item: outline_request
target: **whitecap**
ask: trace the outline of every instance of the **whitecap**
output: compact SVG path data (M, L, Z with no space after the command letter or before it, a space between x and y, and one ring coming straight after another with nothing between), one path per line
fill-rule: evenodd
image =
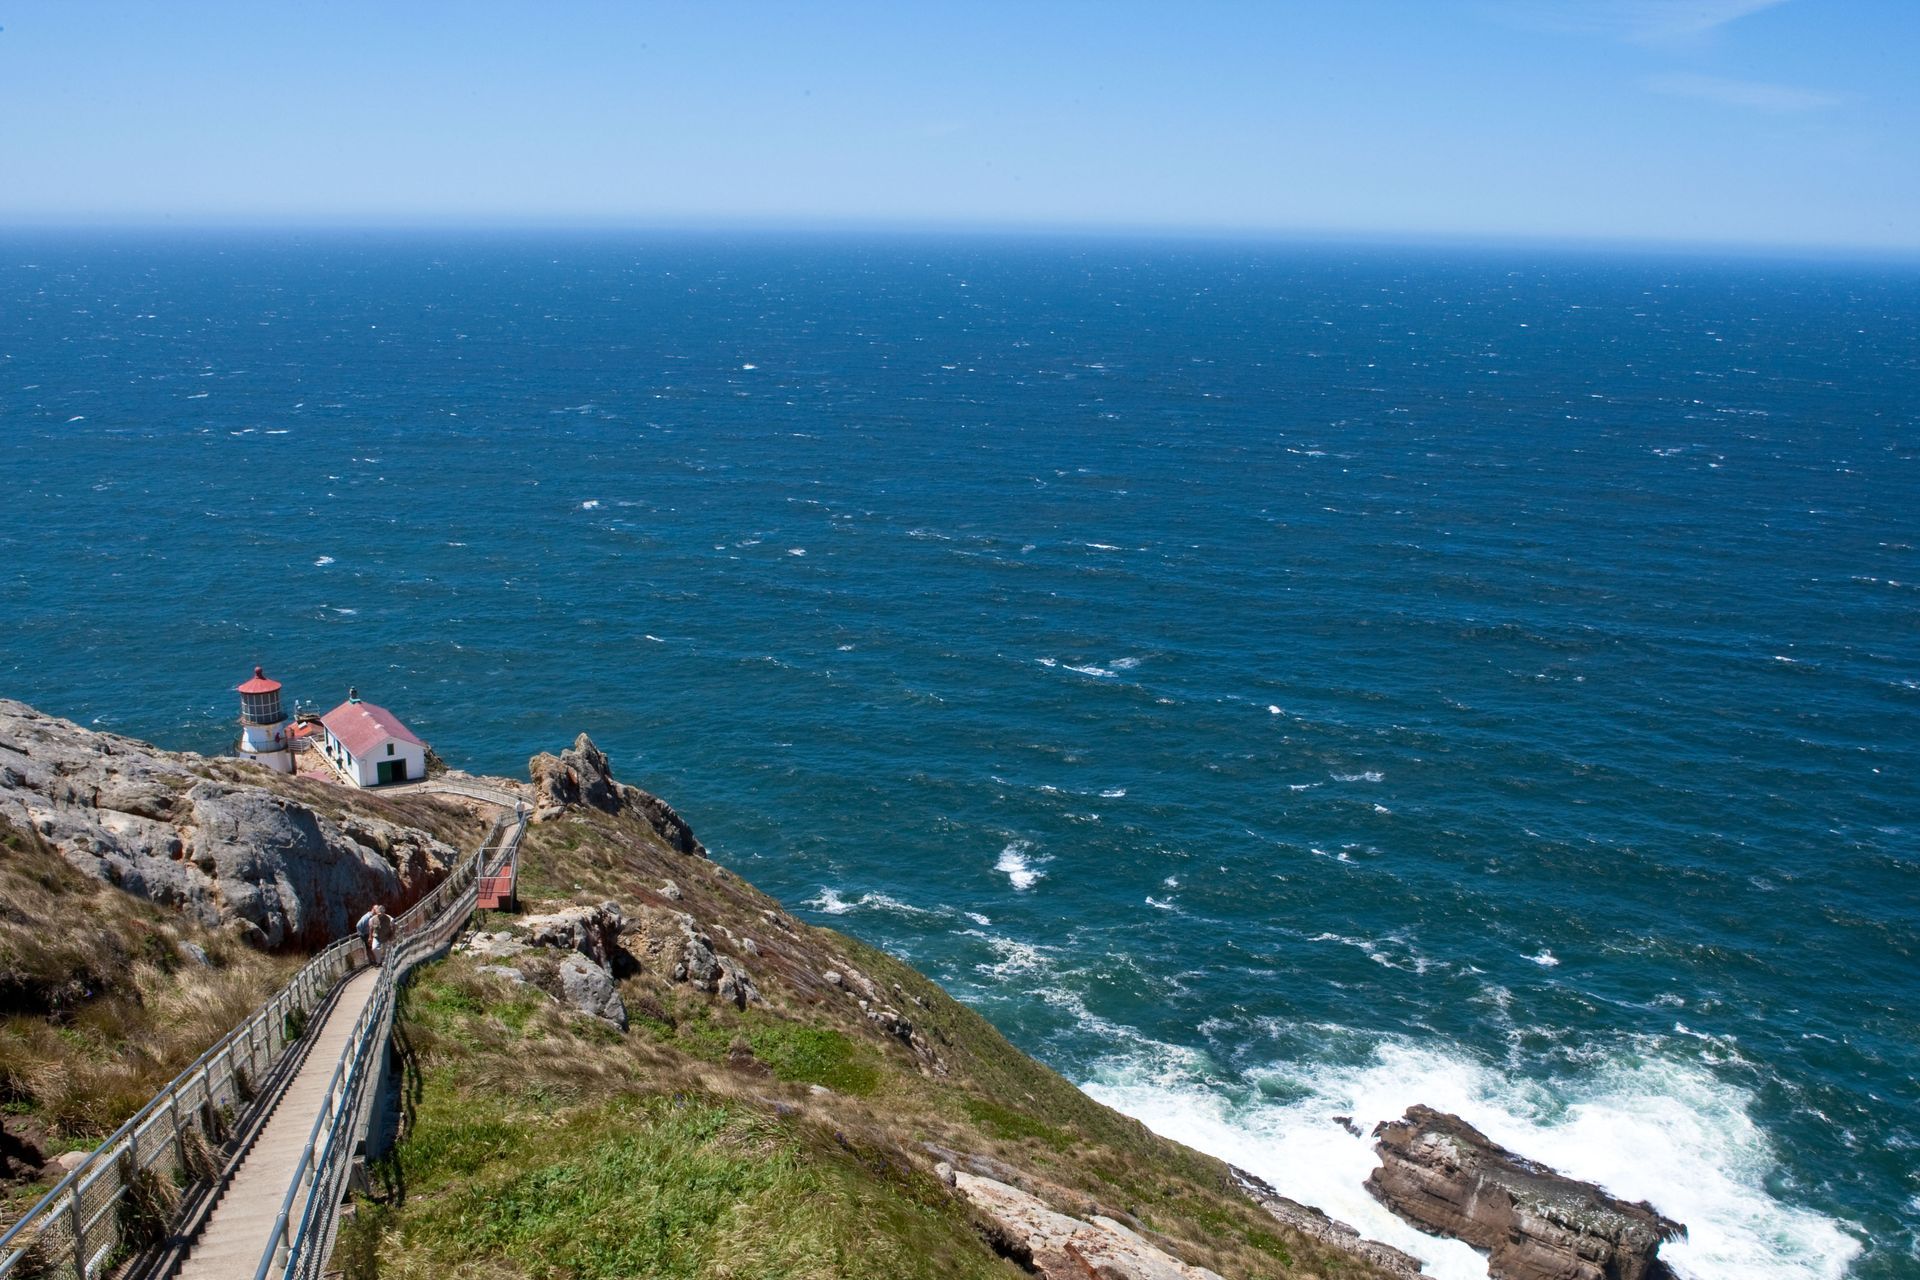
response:
M656 643L665 643L661 638L651 634L644 634L642 639Z
M582 501L579 505L579 509L585 511L595 510L601 506L601 501L596 499Z
M1333 780L1346 783L1357 782L1378 783L1384 780L1383 772L1370 770L1362 772L1349 774L1336 773L1329 775Z
M335 563L335 558L328 555L321 555L314 560L313 564L317 567L324 567Z
M786 553L790 556L799 557L804 557L807 553L806 548L789 548Z
M739 367L744 371L753 371L759 367L753 363L744 363Z
M1064 669L1092 677L1103 678L1112 678L1115 672L1092 664L1077 665L1073 664L1066 664Z
M1039 663L1038 664L1052 669L1058 665L1055 659L1048 657L1042 657L1035 660Z
M1282 709L1279 705L1270 704L1266 707L1270 714L1277 715L1284 714Z
M993 869L1006 875L1014 889L1023 891L1031 888L1044 874L1033 866L1028 856L1032 846L1029 841L1014 839L1004 846Z
M991 925L991 919L983 914L971 911L967 911L962 913L970 921L983 927Z
M1526 958L1533 963L1545 968L1556 967L1560 964L1560 960L1552 954L1550 950L1542 948L1539 952Z
M1129 656L1111 660L1108 665L1112 668L1118 670L1128 670L1138 667L1143 659Z
M1126 794L1125 788L1109 788L1099 792L1100 798L1123 798Z
M823 887L818 895L802 904L828 915L839 915L848 913L854 909L854 904L846 902L836 889Z
M1151 895L1147 895L1144 900L1146 904L1157 909L1167 911L1178 911L1176 905L1170 901L1162 901L1155 898Z

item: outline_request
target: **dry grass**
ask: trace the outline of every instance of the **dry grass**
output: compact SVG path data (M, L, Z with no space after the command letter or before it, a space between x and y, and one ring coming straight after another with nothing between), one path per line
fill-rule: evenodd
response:
M204 929L167 910L75 872L41 839L0 819L0 1099L12 1128L33 1131L49 1151L87 1147L104 1137L285 982L300 962L298 957L271 957L252 950L228 933ZM188 943L205 952L205 965L190 953Z

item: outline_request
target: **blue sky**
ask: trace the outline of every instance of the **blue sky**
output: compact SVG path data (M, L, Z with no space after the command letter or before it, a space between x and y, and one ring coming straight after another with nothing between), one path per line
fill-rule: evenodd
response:
M1315 3L817 3L361 2L28 0L0 5L0 222L138 221L1043 226L1429 237L1616 239L1913 251L1920 247L1920 0L1321 0Z

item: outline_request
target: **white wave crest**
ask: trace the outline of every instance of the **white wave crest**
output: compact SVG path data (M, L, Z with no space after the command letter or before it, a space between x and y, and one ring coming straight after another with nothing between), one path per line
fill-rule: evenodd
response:
M1362 772L1347 774L1334 773L1330 775L1333 780L1346 783L1357 782L1378 783L1384 780L1383 772L1370 770Z
M1165 1134L1253 1171L1282 1191L1422 1259L1438 1280L1486 1280L1486 1260L1467 1246L1414 1231L1361 1190L1376 1161L1369 1138L1354 1138L1333 1117L1350 1116L1363 1134L1417 1102L1460 1115L1502 1145L1630 1200L1645 1200L1690 1228L1689 1239L1662 1245L1661 1256L1682 1280L1842 1280L1862 1246L1839 1221L1774 1197L1767 1187L1777 1163L1770 1141L1748 1115L1751 1095L1695 1063L1641 1053L1608 1062L1590 1079L1552 1084L1509 1077L1457 1050L1393 1039L1360 1065L1290 1064L1264 1073L1264 1086L1230 1096L1203 1072L1171 1077L1157 1056L1111 1058L1084 1087L1091 1095Z
M1031 842L1015 839L1004 846L993 869L1006 875L1014 889L1023 891L1031 888L1045 873L1034 867L1029 857L1032 847Z
M828 915L838 915L847 913L853 910L855 905L844 900L836 889L830 888L823 888L820 893L803 904Z

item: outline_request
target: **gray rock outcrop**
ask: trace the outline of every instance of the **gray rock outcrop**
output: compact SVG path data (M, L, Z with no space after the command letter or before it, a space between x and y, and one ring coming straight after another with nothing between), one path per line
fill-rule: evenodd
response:
M532 983L566 1006L626 1031L630 1017L616 984L615 965L623 954L618 943L626 922L617 903L607 902L594 906L571 907L509 923L505 930L476 932L463 939L457 949L489 962L479 970L511 981Z
M1400 1121L1383 1122L1375 1128L1376 1149L1384 1162L1368 1178L1365 1188L1388 1209L1420 1229L1457 1238L1487 1253L1492 1280L1658 1280L1671 1274L1656 1255L1660 1243L1686 1237L1686 1228L1643 1203L1624 1202L1589 1183L1576 1181L1500 1147L1459 1117L1414 1105Z
M181 909L210 927L238 921L255 944L269 948L316 945L341 935L376 900L398 909L427 891L458 858L458 851L422 832L359 814L332 819L274 789L208 777L210 761L48 717L21 703L0 699L0 813L41 835L73 866L145 899Z
M544 752L528 761L534 796L534 821L548 821L561 815L570 807L580 806L611 814L631 814L646 822L671 849L692 856L707 857L707 851L682 817L662 799L637 787L620 783L614 778L607 756L582 732L571 747L556 755Z
M1277 1220L1312 1238L1363 1258L1397 1280L1420 1280L1423 1268L1420 1260L1394 1247L1361 1236L1358 1230L1316 1208L1288 1198L1258 1176L1236 1166L1228 1166L1241 1190Z
M711 935L687 913L648 907L639 910L630 933L629 950L641 967L665 980L688 984L743 1008L762 999L749 971L739 961L718 951Z
M611 1024L624 1032L628 1026L628 1013L622 998L617 992L612 974L606 969L577 954L571 954L561 959L556 971L563 1001L581 1011Z
M1007 1183L944 1166L940 1176L991 1220L1001 1235L1000 1246L1043 1280L1223 1280L1216 1272L1185 1263L1117 1221L1097 1214L1084 1220L1059 1213L1033 1195Z

